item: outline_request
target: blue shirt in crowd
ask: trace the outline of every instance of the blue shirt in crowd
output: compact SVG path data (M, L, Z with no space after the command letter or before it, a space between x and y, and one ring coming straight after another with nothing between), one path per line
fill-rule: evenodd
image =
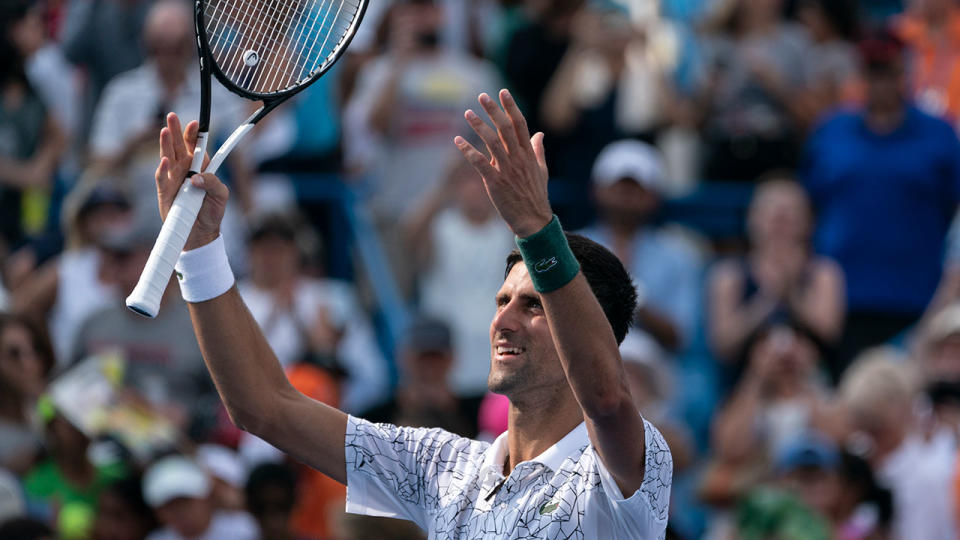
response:
M960 144L952 128L946 123L911 107L900 127L889 134L878 134L869 130L861 113L840 112L824 122L809 140L802 175L817 212L816 248L818 252L836 259L844 270L847 282L848 308L852 311L906 315L921 314L932 296L941 276L944 241L956 208L960 191Z

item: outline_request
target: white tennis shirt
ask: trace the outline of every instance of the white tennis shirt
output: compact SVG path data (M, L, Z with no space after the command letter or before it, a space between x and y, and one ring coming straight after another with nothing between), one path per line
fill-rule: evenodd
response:
M645 475L640 489L625 498L590 442L584 422L535 459L519 463L506 479L502 473L507 454L506 432L491 444L464 438L440 429L403 428L385 424L375 424L350 416L347 426L345 450L347 469L347 512L411 520L428 532L430 540L467 539L605 539L658 540L665 537L672 475L672 456L662 436L653 425L645 421Z

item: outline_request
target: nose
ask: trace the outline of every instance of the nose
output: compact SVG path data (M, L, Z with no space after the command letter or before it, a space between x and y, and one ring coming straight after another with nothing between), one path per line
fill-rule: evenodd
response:
M512 300L506 304L499 307L493 318L491 325L491 334L495 336L508 334L516 331L520 325L519 317L520 311L517 300Z

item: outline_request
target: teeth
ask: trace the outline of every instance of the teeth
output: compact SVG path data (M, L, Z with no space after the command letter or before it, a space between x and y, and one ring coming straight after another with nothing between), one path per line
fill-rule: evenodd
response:
M497 346L497 354L520 354L523 349L516 347L509 347Z

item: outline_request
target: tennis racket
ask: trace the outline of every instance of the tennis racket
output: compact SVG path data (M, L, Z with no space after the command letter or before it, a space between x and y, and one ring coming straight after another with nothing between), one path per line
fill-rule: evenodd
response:
M245 98L264 103L234 131L211 158L205 172L215 173L229 153L257 122L278 106L320 78L342 55L362 20L368 0L197 0L195 4L195 26L201 73L201 102L198 137L188 178L200 171L207 145L211 107L211 72L229 90ZM126 300L127 307L142 316L155 317L179 255L185 245L202 204L205 192L184 181L169 212L136 287Z

